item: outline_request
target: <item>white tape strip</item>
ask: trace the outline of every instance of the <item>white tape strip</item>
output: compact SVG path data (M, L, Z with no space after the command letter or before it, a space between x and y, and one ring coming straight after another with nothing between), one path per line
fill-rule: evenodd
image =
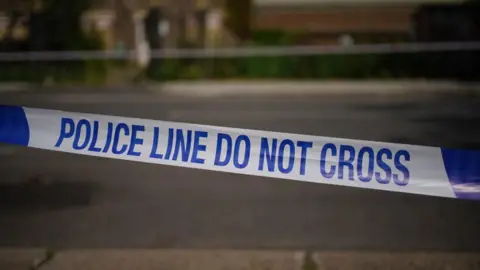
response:
M355 140L322 137L190 124L67 112L7 106L0 106L0 142L12 143L36 148L109 158L226 172L353 187L455 198L479 199L480 156L478 152Z

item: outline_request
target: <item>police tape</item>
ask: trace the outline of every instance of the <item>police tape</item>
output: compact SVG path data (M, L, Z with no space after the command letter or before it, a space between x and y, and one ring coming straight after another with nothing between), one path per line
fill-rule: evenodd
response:
M473 151L334 138L192 124L69 112L11 106L0 106L0 142L42 149L132 161L276 178L352 187L453 198L480 200L480 152Z

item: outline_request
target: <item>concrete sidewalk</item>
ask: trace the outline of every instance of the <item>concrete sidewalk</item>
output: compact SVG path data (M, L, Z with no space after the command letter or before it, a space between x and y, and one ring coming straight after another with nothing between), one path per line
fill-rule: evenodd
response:
M300 81L288 80L284 81L272 80L245 81L219 80L201 80L199 81L181 81L175 82L138 84L113 86L67 86L55 85L42 87L37 85L19 84L0 84L0 93L23 92L29 92L33 94L58 94L93 95L98 94L111 97L114 92L126 96L133 94L164 94L185 97L203 97L265 95L318 95L371 94L380 95L403 94L454 93L461 92L480 93L480 82L468 83L463 83L452 81L412 80L389 80L381 81L377 80L355 81L350 80L344 81Z
M466 92L480 92L480 83L462 83L450 81L405 80L379 81L362 81L357 81L203 81L181 82L171 82L161 85L150 85L146 88L152 92L188 96L221 96L244 95L280 95L284 94L293 95L316 95L320 94L337 95L352 94L350 95L361 94L389 95L394 94L417 94L440 93L453 93L461 91Z
M113 250L72 250L58 251L52 257L47 258L46 251L39 249L37 250L0 250L0 269L11 270L31 269L54 270L72 270L76 269L85 270L151 270L155 269L176 270L329 270L372 270L381 269L398 270L413 269L417 270L424 269L447 270L453 269L472 270L480 269L480 253L423 253L419 252L403 253L375 252L316 252L310 253L303 251L259 251L225 250L132 250L125 249Z
M36 249L32 248L32 249L0 249L0 269L5 270L27 270L34 269L41 266L47 256L46 255L47 253L45 249L38 248Z
M21 92L26 91L30 89L35 86L25 83L17 83L11 82L13 83L0 83L0 94L2 93L17 92Z

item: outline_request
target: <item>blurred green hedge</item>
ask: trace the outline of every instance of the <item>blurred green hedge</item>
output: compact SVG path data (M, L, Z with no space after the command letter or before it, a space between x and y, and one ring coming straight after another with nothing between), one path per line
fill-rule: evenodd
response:
M478 52L468 51L456 52L401 53L379 54L348 54L326 55L283 56L192 59L183 59L179 60L169 59L153 61L149 69L148 78L159 81L179 80L214 79L335 79L354 79L411 78L428 78L443 79L476 80L480 79L480 56ZM272 30L274 31L259 31L252 33L250 46L281 46L298 45L306 37L301 33L288 33Z
M327 55L283 56L253 57L213 58L203 59L154 59L139 77L155 81L215 79L284 79L301 80L330 79L365 79L424 78L470 80L480 80L480 58L478 52L469 51L455 52L403 53L379 54L349 54ZM115 68L121 68L120 61L88 60L76 61L0 62L0 81L8 81L42 83L46 80L58 83L105 84L109 71ZM295 45L302 41L304 35L297 33L284 34L280 31L254 32L249 45L254 46ZM91 44L82 47L94 49L101 46L97 39L93 39Z
M169 59L161 62L149 75L150 79L159 81L178 80L219 79L299 79L346 79L419 78L473 80L479 80L480 60L478 53L470 52L455 52L447 53L442 53L369 54L349 55L290 56L227 58L196 59L174 60Z
M0 62L0 82L24 82L41 84L50 82L64 84L72 83L89 84L93 85L98 84L102 84L105 82L108 70L109 63L101 60L80 60L76 61L56 61L4 62Z
M330 79L380 79L413 78L449 79L462 80L479 80L480 58L477 52L437 52L433 53L377 54L298 56L241 57L235 58L183 59L174 59L154 60L154 64L145 74L148 80L156 81L218 79L280 79L303 80ZM66 84L70 83L96 85L104 84L110 70L121 68L115 61L91 60L79 61L33 62L0 62L0 82L19 82L42 83L46 81Z

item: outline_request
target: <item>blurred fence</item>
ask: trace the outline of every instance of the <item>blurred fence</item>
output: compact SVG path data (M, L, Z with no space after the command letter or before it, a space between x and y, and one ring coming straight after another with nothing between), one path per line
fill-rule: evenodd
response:
M421 43L332 46L257 47L206 49L168 49L150 52L150 63L143 69L135 65L136 51L115 52L111 51L80 51L0 53L0 81L7 82L37 82L42 83L47 80L57 83L86 83L101 84L118 79L134 82L145 80L163 81L168 80L223 79L356 79L377 78L437 78L467 80L480 80L480 42L471 43Z

